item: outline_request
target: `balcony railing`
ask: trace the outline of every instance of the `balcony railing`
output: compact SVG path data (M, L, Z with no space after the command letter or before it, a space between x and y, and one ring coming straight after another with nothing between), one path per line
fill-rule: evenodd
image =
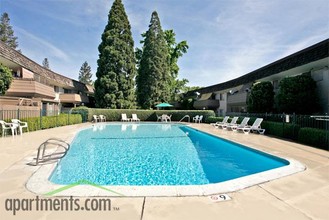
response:
M7 90L6 95L8 96L29 97L35 97L48 98L52 99L55 98L55 93L53 87L46 85L43 84L32 79L14 79L11 84L9 89Z
M247 92L239 92L241 93L237 93L232 95L228 95L227 99L227 103L229 104L240 103L246 103L247 99Z
M86 95L74 94L60 94L59 97L61 103L79 103L83 102L84 103L88 103L89 101L88 97Z
M219 100L214 99L210 99L208 100L201 100L195 101L193 106L195 107L193 108L200 109L215 109L219 107Z

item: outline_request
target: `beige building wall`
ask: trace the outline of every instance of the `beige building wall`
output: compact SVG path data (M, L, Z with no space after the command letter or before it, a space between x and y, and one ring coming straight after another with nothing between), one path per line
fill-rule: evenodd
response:
M26 78L33 79L34 77L34 73L24 68L22 68L22 78Z

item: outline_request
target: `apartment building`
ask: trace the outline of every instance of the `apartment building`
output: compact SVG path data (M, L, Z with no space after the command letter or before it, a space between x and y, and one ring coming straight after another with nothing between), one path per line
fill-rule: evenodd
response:
M264 81L269 81L273 83L275 93L278 91L280 81L284 78L299 75L307 72L311 72L312 78L317 82L317 91L320 103L322 109L322 113L329 114L329 42L329 38L323 41L274 62L249 73L238 78L190 92L186 95L190 96L194 94L198 94L198 97L193 106L197 109L211 109L216 111L218 115L226 115L226 113L237 112L247 112L247 100L250 89L254 83Z
M8 67L12 70L13 80L9 88L4 96L0 96L0 109L16 109L20 108L24 109L24 106L37 107L35 108L45 110L45 112L50 112L52 111L57 112L64 108L69 108L82 105L88 105L90 97L94 95L93 87L82 83L59 74L43 67L32 60L1 42L0 43L0 63Z

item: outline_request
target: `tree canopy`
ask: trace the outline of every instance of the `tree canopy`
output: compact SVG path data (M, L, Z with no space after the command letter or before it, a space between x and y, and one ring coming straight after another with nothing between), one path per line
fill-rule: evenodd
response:
M82 65L79 72L79 81L86 84L91 85L92 85L92 79L91 79L92 77L91 68L86 60Z
M309 114L316 113L319 109L318 98L316 92L316 82L312 78L310 73L306 73L293 77L289 77L282 79L279 85L280 87L279 91L276 97L276 103L277 107L280 112L302 114Z
M104 108L132 108L135 106L134 79L136 75L136 66L134 50L134 44L131 31L131 27L123 5L121 0L115 0L108 15L108 22L102 35L102 41L98 47L99 53L98 66L96 74L97 78L95 82L95 92L96 106Z
M166 30L165 33L165 37L167 44L169 56L170 57L169 62L170 72L171 76L170 85L171 100L173 101L177 101L178 96L177 98L178 93L182 91L187 83L189 82L187 79L183 78L182 80L178 79L179 66L178 65L178 59L183 56L184 53L187 53L188 47L187 41L182 41L178 43L176 43L176 35L173 30Z
M10 24L10 19L8 13L6 13L6 12L2 14L0 20L0 40L6 44L8 46L14 49L17 49L18 46L17 37L14 36L14 32L12 27Z
M248 112L257 113L259 113L272 112L274 105L274 90L273 86L271 82L265 81L267 82L261 82L257 83L252 86L251 91L248 97L247 103L248 105Z
M0 63L0 95L4 95L5 93L9 88L12 81L12 72L9 68L5 66Z

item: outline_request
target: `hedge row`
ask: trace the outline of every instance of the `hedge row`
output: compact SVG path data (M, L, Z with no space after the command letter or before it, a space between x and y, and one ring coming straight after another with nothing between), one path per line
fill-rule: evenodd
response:
M262 128L266 129L266 134L270 134L279 137L292 139L298 141L298 135L300 128L300 126L299 125L295 125L286 123L275 122L265 121L261 123Z
M47 116L28 118L24 118L20 119L21 121L29 123L28 124L29 131L34 131L42 129L46 129L61 126L70 125L75 124L82 123L82 118L80 114L59 114L61 115L53 116ZM2 132L1 129L0 132Z
M61 114L57 116L42 116L40 121L40 117L38 117L22 119L20 120L23 121L28 122L29 130L32 131L43 129L45 129L62 126L75 124L82 123L82 118L80 114Z
M318 129L312 128L301 128L299 131L298 137L298 141L301 143L309 145L322 149L329 150L329 131L325 130Z
M285 123L274 122L264 121L262 124L262 128L266 128L266 134L268 134L279 137L291 139L303 144L309 145L318 148L322 149L329 150L329 131L321 129L310 128L306 127L302 128L298 125L296 125Z
M203 121L205 121L210 117L214 117L215 115L214 111L210 110L143 110L121 109L103 109L89 108L88 111L88 120L92 122L92 116L95 115L102 115L106 116L106 120L109 121L120 121L121 119L121 114L126 113L128 118L131 118L132 114L137 114L138 118L142 121L157 121L157 115L159 116L163 114L172 115L171 120L174 121L179 121L186 115L190 116L190 120L192 121L192 118L197 115L203 115ZM189 120L185 119L184 119L185 122Z

